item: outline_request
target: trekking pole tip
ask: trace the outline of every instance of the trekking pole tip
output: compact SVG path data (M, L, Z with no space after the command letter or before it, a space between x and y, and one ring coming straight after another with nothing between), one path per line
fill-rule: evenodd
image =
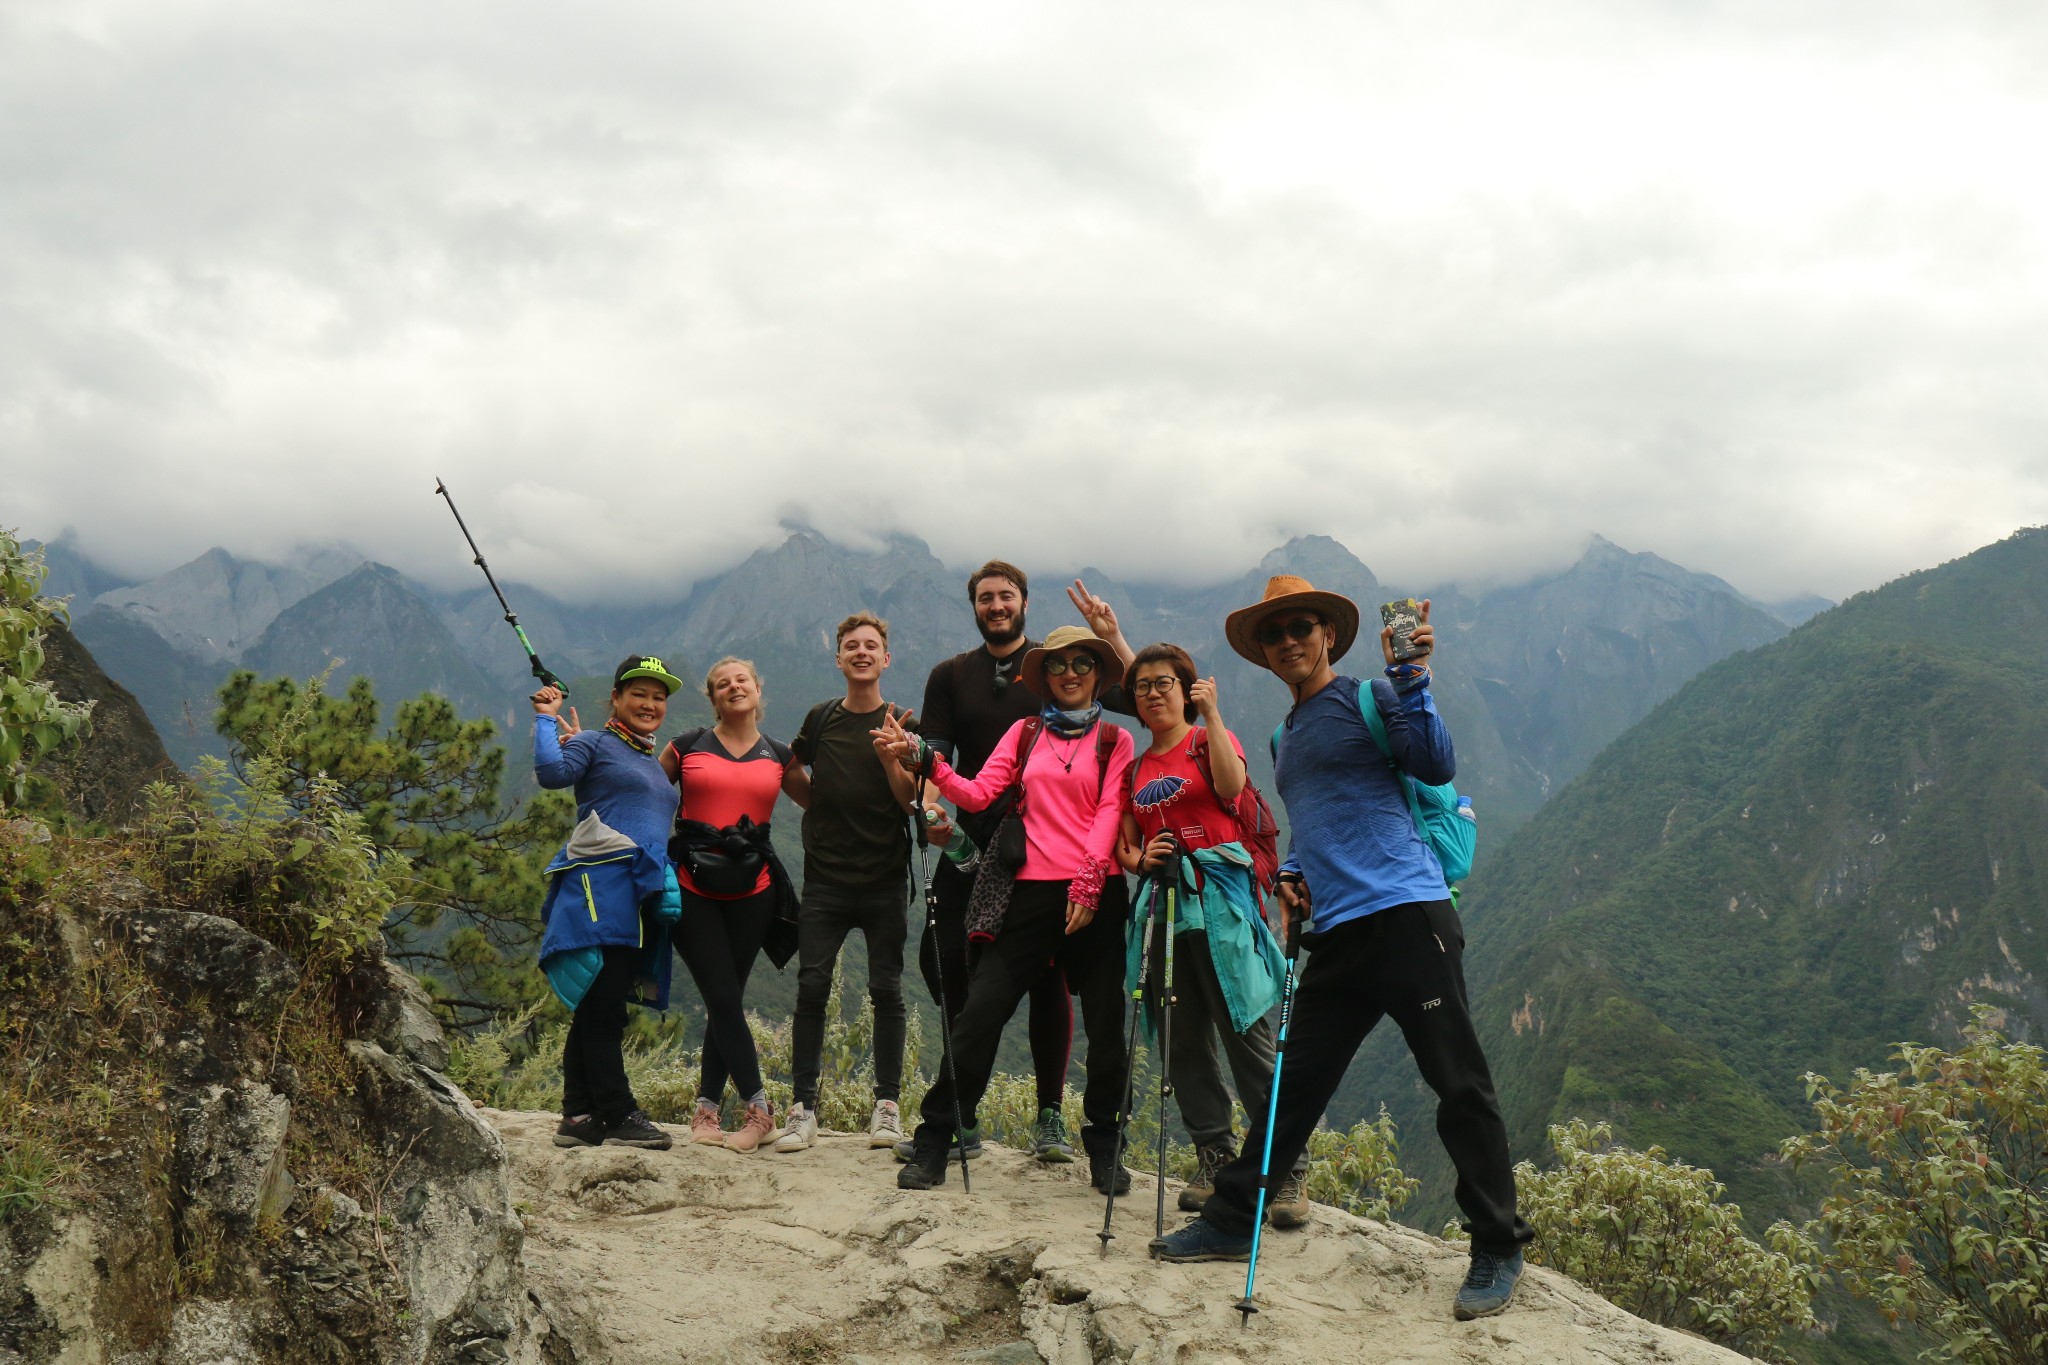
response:
M1234 1309L1240 1313L1240 1328L1248 1327L1249 1317L1261 1311L1253 1303L1250 1297L1246 1296L1233 1305Z

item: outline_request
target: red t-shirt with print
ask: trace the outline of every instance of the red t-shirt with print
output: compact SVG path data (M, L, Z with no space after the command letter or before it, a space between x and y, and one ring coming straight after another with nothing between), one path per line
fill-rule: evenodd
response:
M1238 841L1241 835L1233 809L1242 795L1227 805L1220 800L1194 757L1196 747L1205 741L1206 731L1198 726L1162 756L1141 749L1134 763L1130 785L1125 795L1124 809L1135 818L1143 845L1163 830L1172 830L1190 850ZM1234 734L1225 730L1224 735L1241 759L1244 753Z

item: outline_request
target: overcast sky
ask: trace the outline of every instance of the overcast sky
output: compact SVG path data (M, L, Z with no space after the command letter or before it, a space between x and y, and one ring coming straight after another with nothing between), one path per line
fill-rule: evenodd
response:
M1561 566L1594 530L1773 597L1810 589L1836 598L2048 519L2048 6L1989 2L1622 0L1068 4L461 0L6 0L0 17L0 522L43 537L74 526L88 551L128 573L155 573L216 543L256 557L335 540L443 584L471 573L432 485L445 476L498 570L584 596L624 582L661 587L726 567L797 521L854 544L908 530L950 562L1094 563L1132 579L1223 579L1293 533L1334 534L1389 579L1481 582Z

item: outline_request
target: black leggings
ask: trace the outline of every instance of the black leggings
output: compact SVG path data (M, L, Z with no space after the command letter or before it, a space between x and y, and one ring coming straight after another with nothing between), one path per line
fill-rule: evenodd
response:
M973 879L935 851L928 855L940 863L934 874L933 897L936 913L920 941L919 963L922 976L935 1002L942 1000L956 1021L966 1001L969 976L965 930L965 911ZM1067 988L1056 974L1036 976L1025 992L1028 1003L1027 1035L1034 1070L1038 1108L1061 1108L1073 1037L1073 1007ZM979 1123L972 1104L965 1111L969 1128ZM943 994L938 972L944 963Z
M684 889L681 916L672 934L677 950L688 969L706 1008L706 1020L699 1097L720 1103L729 1078L745 1102L764 1091L755 1044L744 1014L744 988L775 915L775 894L772 889L737 899L710 899Z
M564 1115L571 1118L590 1114L603 1124L614 1125L638 1108L623 1063L622 1042L628 1014L627 1005L641 953L633 946L604 946L602 968L579 1003L567 1033L562 1062Z

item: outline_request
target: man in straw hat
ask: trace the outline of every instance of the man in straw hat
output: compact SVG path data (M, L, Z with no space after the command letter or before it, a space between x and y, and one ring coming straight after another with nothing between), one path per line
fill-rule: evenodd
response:
M1267 1170L1284 1173L1307 1141L1359 1047L1384 1015L1399 1026L1423 1077L1438 1096L1437 1131L1458 1172L1455 1195L1472 1241L1472 1263L1453 1310L1460 1320L1487 1316L1508 1306L1523 1267L1521 1248L1534 1234L1519 1215L1505 1129L1487 1064L1471 1020L1462 968L1463 933L1439 862L1416 829L1402 782L1448 783L1455 769L1451 740L1428 692L1433 634L1425 601L1411 642L1420 653L1397 664L1391 628L1380 632L1386 679L1367 683L1334 670L1357 637L1360 610L1349 600L1294 576L1271 577L1260 602L1229 614L1225 633L1233 649L1288 684L1295 704L1275 737L1275 784L1291 819L1291 849L1281 871L1279 897L1290 920L1307 920L1303 942L1312 950L1295 999ZM1249 1256L1264 1144L1265 1115L1257 1115L1238 1158L1219 1173L1203 1214L1156 1245L1162 1260L1244 1260ZM1383 718L1392 762L1374 740L1361 707L1376 706Z

